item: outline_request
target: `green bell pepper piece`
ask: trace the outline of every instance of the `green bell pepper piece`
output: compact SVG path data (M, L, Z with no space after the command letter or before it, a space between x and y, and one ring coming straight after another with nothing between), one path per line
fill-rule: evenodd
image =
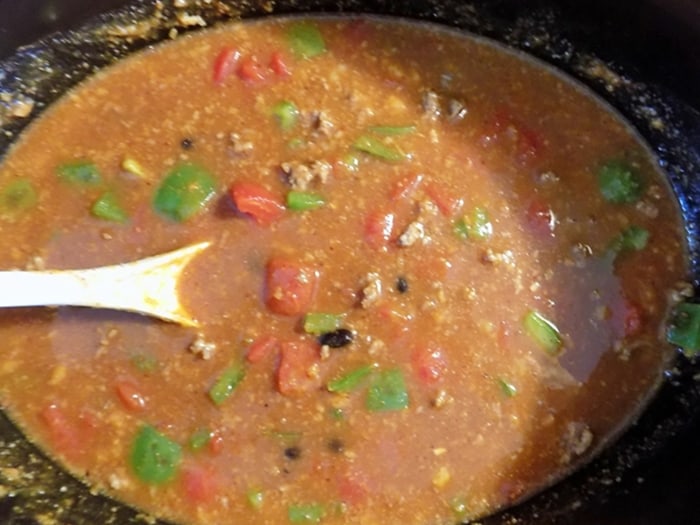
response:
M169 481L175 476L182 458L182 453L180 445L165 436L149 425L143 425L137 435L131 448L131 466L138 478L148 483L159 484Z
M369 411L388 411L401 410L407 408L409 404L409 397L402 371L397 368L386 370L379 373L370 384L366 400L366 406Z
M173 168L162 182L156 193L153 204L157 211L170 219L180 222L186 221L201 211L216 194L216 182L207 170L197 165L188 163L179 165Z
M558 329L554 324L537 311L531 310L526 313L523 323L525 328L529 336L533 339L550 355L556 355L562 347L562 340Z

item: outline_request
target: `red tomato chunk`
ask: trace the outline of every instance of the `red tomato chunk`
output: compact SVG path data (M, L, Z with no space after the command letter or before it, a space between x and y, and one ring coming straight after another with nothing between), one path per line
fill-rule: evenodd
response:
M289 396L296 396L319 388L321 381L319 368L320 360L319 349L316 344L306 341L286 342L281 344L281 356L277 371L277 386L281 394Z
M295 262L280 258L274 258L269 261L266 267L265 302L269 310L274 313L290 316L299 315L309 310L311 306L316 292L318 280L318 272L312 268Z
M281 199L261 185L255 183L245 182L235 182L230 189L230 195L238 211L251 217L257 222L262 225L268 225L278 220L284 215L285 207Z

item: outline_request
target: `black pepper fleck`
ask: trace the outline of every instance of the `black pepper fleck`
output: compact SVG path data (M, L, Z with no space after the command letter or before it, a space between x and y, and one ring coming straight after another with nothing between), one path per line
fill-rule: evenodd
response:
M354 338L354 334L350 330L341 328L332 332L328 332L323 334L318 338L321 345L333 348L341 348L351 343Z
M296 446L292 446L290 447L289 447L284 450L284 454L286 458L293 460L299 459L301 455L301 451L300 447Z
M190 138L183 138L181 142L181 146L184 150L188 150L192 148L194 145L194 141Z
M409 288L408 282L403 276L399 276L396 283L396 288L398 292L402 293L402 294L407 292Z

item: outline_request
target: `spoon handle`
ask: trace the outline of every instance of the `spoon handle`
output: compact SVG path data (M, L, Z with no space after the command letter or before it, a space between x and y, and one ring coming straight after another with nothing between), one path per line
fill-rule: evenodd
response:
M178 283L181 272L193 257L210 245L207 241L164 254L129 263L82 270L14 271L0 271L0 307L51 306L65 305L115 309L147 314L187 326L197 326L197 322L186 311L179 301Z
M97 301L91 296L96 295L104 300L108 299L111 290L107 290L108 294L100 293L93 282L97 277L97 283L99 287L102 273L87 275L82 271L61 271L49 270L47 271L0 271L0 307L13 307L61 305L88 306Z

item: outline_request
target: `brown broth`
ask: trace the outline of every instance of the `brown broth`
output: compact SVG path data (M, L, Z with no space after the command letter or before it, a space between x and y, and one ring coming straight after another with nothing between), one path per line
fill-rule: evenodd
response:
M0 311L0 402L30 437L94 487L150 513L188 523L309 523L322 508L322 523L448 523L488 514L543 489L592 456L634 418L656 386L672 351L660 338L671 288L685 276L685 251L676 201L646 147L619 117L587 92L542 65L484 41L434 27L380 19L323 19L315 19L327 51L306 60L293 54L286 33L299 21L281 20L235 24L181 38L141 53L99 74L60 100L20 138L0 169L0 190L16 178L30 179L39 198L35 207L1 216L1 267L83 268L133 260L208 239L214 245L193 262L180 288L186 303L203 325L196 331L129 314L70 308ZM226 190L235 182L255 182L282 200L291 188L279 165L324 160L332 169L327 181L312 181L310 188L327 199L324 207L299 213L288 209L268 226L236 211ZM165 175L182 161L204 166L216 179L217 197L198 215L182 223L165 218L153 208L154 195ZM314 299L295 315L279 315L266 306L266 265L280 257L319 273ZM136 434L147 424L182 448L174 474L160 484L142 480L130 462ZM642 179L644 190L635 204L611 204L600 193L597 172L610 159L622 160ZM303 332L303 312L339 313L355 340L341 348L321 348L315 336ZM366 409L370 386L386 370L399 370L407 386L408 407L384 412ZM313 362L304 364L300 392L280 391L280 346L289 343L311 347ZM537 311L557 326L562 338L562 352L550 356L523 324L527 311ZM70 185L56 177L57 165L85 159L97 165L104 181L97 187ZM91 205L108 188L130 217L123 225L91 216ZM207 391L234 362L245 369L245 378L219 406ZM492 233L463 239L454 224L478 208L486 210ZM394 163L352 149L353 142L368 135L408 157ZM610 255L610 244L632 224L649 232L647 246ZM361 366L371 366L370 376L348 393L329 393L328 383ZM291 129L282 131L271 110L281 99L295 102L301 115ZM393 213L395 224L389 240L368 240L368 218ZM229 46L241 52L235 68L222 82L213 82L216 57ZM272 335L279 343L253 364L247 356L254 341ZM371 126L415 126L406 134L384 137ZM190 350L195 338L216 346L208 360ZM247 70L264 78L246 81L240 67L253 56L258 64ZM291 73L274 72L271 60L280 51ZM436 93L440 114L425 111L427 92ZM123 168L125 158L137 161L144 173L138 177ZM412 242L400 240L411 224L425 235ZM204 428L212 437L201 449L191 444ZM296 506L311 506L298 522L290 509ZM376 300L367 287L368 279L382 285ZM448 115L458 102L466 113Z

